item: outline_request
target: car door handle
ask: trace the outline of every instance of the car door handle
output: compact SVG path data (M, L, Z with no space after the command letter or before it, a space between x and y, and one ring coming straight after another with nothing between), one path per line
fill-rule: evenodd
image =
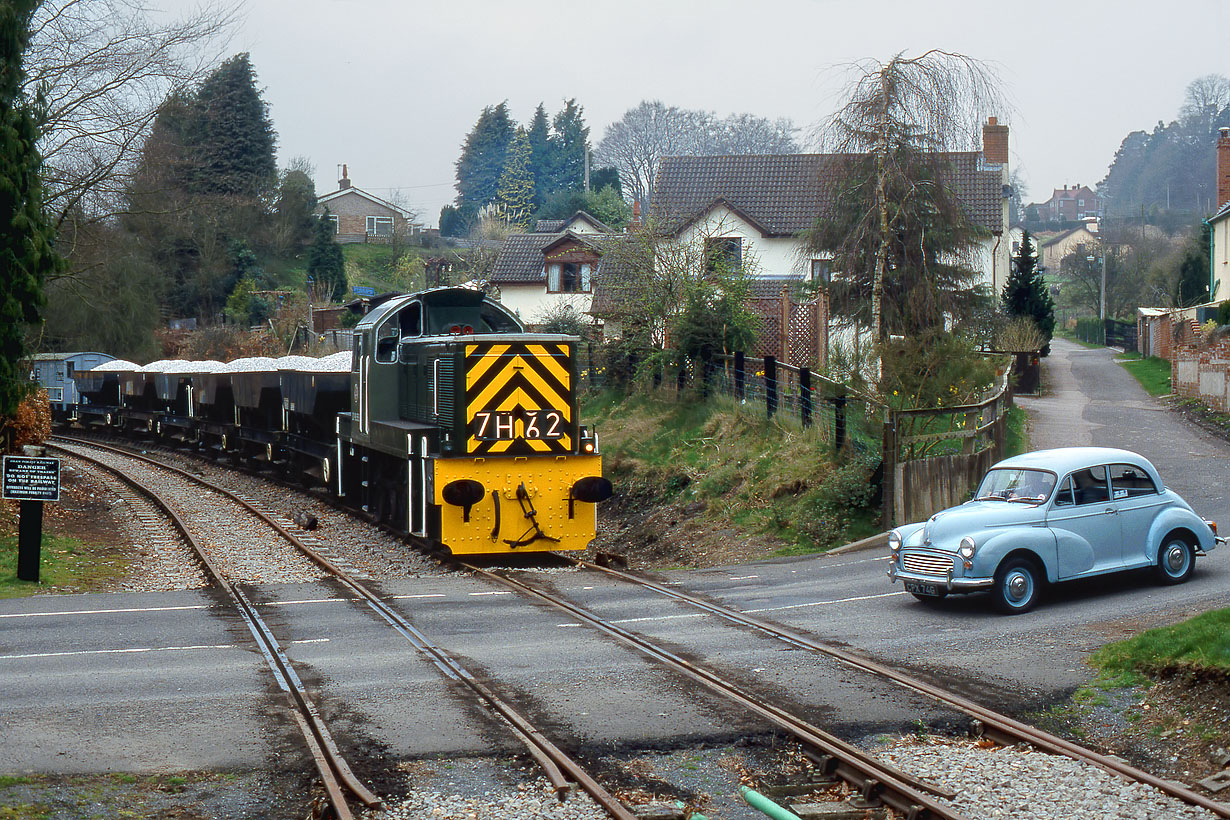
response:
M1110 515L1114 514L1117 512L1115 508L1108 508L1104 510L1104 513Z

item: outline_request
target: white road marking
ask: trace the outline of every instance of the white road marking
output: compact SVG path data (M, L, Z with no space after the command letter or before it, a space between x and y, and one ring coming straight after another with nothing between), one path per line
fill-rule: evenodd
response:
M201 645L116 649L88 650L7 655L0 655L0 660L56 657L107 654L131 654L170 651L184 651L208 649L234 649L237 645L229 644L222 645Z
M760 577L759 575L747 575L745 576L732 576L727 580L734 581L747 580L752 579L756 579Z
M487 591L483 592L474 592L466 593L470 596L483 596L506 595L512 595L512 591Z
M10 655L0 655L0 660L58 657L90 655L115 654L135 654L155 652L204 650L215 649L230 649L239 648L234 644L222 644L220 645L198 645L155 647L66 651L60 652L16 654ZM305 639L292 641L289 643L296 644L323 643L332 640L327 638Z
M411 594L391 596L394 599L402 600L405 599L415 599L438 598L447 597L442 593L432 593L428 594Z
M903 591L878 594L812 602L811 603L756 609L742 610L747 614L753 614L819 606L896 596L909 594Z
M121 613L158 612L209 609L214 605L187 605L183 606L153 607L86 610L77 610L42 612L0 614L0 618L13 618L82 615Z
M618 619L612 619L607 622L614 624L621 624L689 619L703 617L708 613L699 612L676 615ZM560 627L574 627L583 625L578 623L562 623L556 625Z

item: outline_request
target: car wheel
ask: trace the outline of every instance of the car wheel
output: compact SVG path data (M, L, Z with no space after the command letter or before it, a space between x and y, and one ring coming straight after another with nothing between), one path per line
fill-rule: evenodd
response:
M1194 568L1194 550L1191 544L1184 538L1176 536L1165 539L1159 551L1155 571L1158 579L1161 583L1169 585L1179 584L1187 581L1190 577Z
M1033 562L1024 558L1013 558L1001 564L995 574L992 592L997 609L1006 614L1016 614L1025 612L1033 608L1039 597L1041 580L1039 571Z

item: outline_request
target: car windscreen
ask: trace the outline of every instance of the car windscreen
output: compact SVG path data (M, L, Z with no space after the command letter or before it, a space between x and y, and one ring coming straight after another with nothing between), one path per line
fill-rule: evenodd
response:
M1036 469L1016 468L1000 468L990 470L984 478L975 495L975 499L986 500L1016 501L1024 503L1041 503L1046 501L1055 485L1057 478L1054 473Z

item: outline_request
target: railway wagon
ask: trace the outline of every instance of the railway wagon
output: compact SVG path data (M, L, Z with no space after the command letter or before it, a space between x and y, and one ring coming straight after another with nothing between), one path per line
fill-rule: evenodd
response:
M528 333L513 315L478 291L459 288L443 288L391 299L367 315L355 328L350 411L338 415L337 492L358 498L374 515L457 554L584 548L595 534L597 504L611 496L611 485L602 475L595 433L579 424L575 336Z

